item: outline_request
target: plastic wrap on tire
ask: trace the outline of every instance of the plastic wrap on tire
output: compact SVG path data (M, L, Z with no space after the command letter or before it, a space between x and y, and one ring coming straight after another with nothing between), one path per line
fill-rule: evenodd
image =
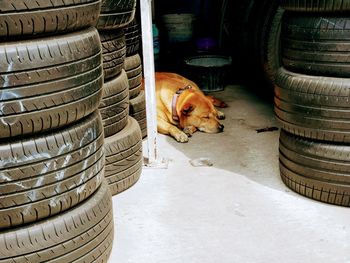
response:
M347 16L311 15L288 13L283 17L283 23L281 39L282 45L282 50L283 66L292 71L311 75L335 77L342 77L346 78L350 77L350 62L349 58L350 46L349 36L350 32L350 20Z
M104 164L104 154L103 147L104 139L101 115L97 111L79 122L62 129L36 136L16 140L0 142L0 228L12 227L40 220L62 212L80 203L94 193L99 186L103 178Z
M112 248L114 232L112 200L111 195L105 182L104 181L100 188L89 198L74 208L65 212L45 220L39 221L34 224L7 230L0 233L0 262L4 263L23 262L43 263L44 262L75 262L98 263L107 262Z
M284 130L296 135L318 140L340 142L350 142L350 107L349 103L350 97L350 84L348 78L339 78L321 77L299 74L291 72L281 67L276 76L275 97L275 111L277 119L279 120Z
M55 1L39 0L35 1L31 0L4 0L0 2L0 39L9 39L15 37L19 37L41 35L55 34L64 32L65 33L78 30L87 27L96 25L100 12L101 0L77 0Z
M42 132L61 127L74 122L88 115L97 109L102 95L103 75L101 48L99 35L95 27L64 35L18 42L0 43L0 98L1 102L0 109L0 138L11 137Z

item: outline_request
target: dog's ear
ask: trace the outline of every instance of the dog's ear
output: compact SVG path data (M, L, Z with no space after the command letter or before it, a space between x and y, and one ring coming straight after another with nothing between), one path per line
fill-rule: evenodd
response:
M219 99L214 97L215 96L211 96L207 95L206 97L211 101L213 105L220 108L225 108L229 106L223 101Z
M183 107L181 111L183 115L189 115L189 113L191 113L195 108L195 106L189 103L186 103Z

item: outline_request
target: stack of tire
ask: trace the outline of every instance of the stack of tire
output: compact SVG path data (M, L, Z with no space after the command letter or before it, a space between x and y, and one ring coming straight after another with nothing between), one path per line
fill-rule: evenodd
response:
M102 116L105 139L105 175L112 195L118 194L134 185L140 177L142 169L142 139L140 126L132 116L129 116L129 105L130 89L128 77L124 67L127 50L125 34L123 28L127 26L134 19L136 8L136 0L123 0L119 1L107 0L102 0L101 12L97 28L99 32L103 51L104 82L102 100L99 106L99 109Z
M136 119L140 126L142 134L142 138L146 138L147 134L146 111L145 94L142 85L143 73L141 56L140 52L141 48L140 27L136 16L133 21L127 26L124 29L126 40L126 48L127 46L126 54L125 65L124 67L128 77L130 88L130 100L129 113L132 117Z
M100 38L95 27L99 14L101 1L97 0L52 1L48 0L7 0L0 3L0 136L0 262L106 262L111 251L114 232L113 216L111 195L103 176L104 171L103 130L101 117L98 111L98 106L101 100L103 79Z
M282 0L281 5L285 10L282 25L282 58L283 66L278 71L276 76L275 97L275 112L282 125L282 129L280 137L280 170L282 179L287 186L298 193L313 199L336 205L350 206L350 70L350 2L342 0L329 0L325 1L311 0Z

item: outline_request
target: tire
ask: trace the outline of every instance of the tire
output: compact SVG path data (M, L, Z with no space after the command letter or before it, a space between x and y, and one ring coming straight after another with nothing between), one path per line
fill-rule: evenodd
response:
M130 97L131 99L137 97L139 94L141 90L142 84L142 73L140 73L134 77L128 79L129 81L129 89Z
M271 83L270 79L266 79L264 72L265 68L266 58L269 51L269 47L271 39L271 27L275 19L279 4L278 5L278 0L258 0L259 4L258 10L256 14L256 18L253 18L254 23L253 26L252 36L253 52L254 56L253 57L254 67L259 66L256 69L257 74L260 75L260 78L264 79L266 84L270 84L270 89L269 89L271 97L273 97L273 83ZM278 46L274 47L277 48Z
M102 100L100 104L99 110L102 116L103 123L104 129L104 134L106 138L115 134L120 131L126 126L128 122L129 108L129 86L127 76L123 69L121 73L118 77L110 81L105 83L103 87L103 96Z
M127 56L125 60L124 67L128 77L130 79L137 76L137 75L142 74L142 69L141 58L139 54L138 53L136 54L131 56Z
M326 141L341 142L350 142L350 107L349 103L350 93L350 84L348 79L320 77L299 74L290 72L285 69L281 68L278 72L276 79L275 96L275 111L277 118L281 124L283 129L293 134L304 137Z
M326 17L298 15L292 14L287 14L284 18L284 23L282 35L283 55L283 65L288 69L295 72L322 76L345 77L350 77L350 58L349 60L350 44L349 38L350 30L350 19L345 17Z
M8 142L3 141L0 145L0 157L1 165L0 172L2 176L0 182L0 229L17 226L46 218L62 212L76 205L94 193L99 186L103 177L104 162L103 145L103 132L101 116L95 112L79 122L64 129L34 137Z
M135 98L140 94L142 87L142 72L139 73L139 74L131 78L128 78L129 82L129 98L131 99Z
M135 20L137 19L133 19L127 26L123 28L125 34L126 44L126 52L127 56L131 56L137 53L139 53L140 47L140 40L141 36L139 27L139 23Z
M112 248L114 232L112 203L111 196L106 183L104 182L95 194L74 208L61 214L42 221L27 226L11 229L0 233L0 262L4 263L17 262L73 262L100 263L107 262Z
M127 56L131 56L137 53L139 53L140 49L140 37L138 36L134 36L134 37L126 39L126 54Z
M124 63L126 55L126 49L125 36L123 30L115 30L111 32L106 31L100 32L101 44L102 42L103 57L104 79L106 80L110 79L119 75L124 67Z
M105 139L105 156L106 160L105 173L105 177L109 185L112 195L116 195L128 189L138 181L140 177L142 169L142 137L140 128L136 120L131 117L129 117L127 126L123 130L116 134Z
M290 11L301 12L319 13L323 12L325 13L334 12L338 13L341 12L345 12L350 11L350 1L348 0L281 0L280 3L282 7L286 10Z
M327 203L345 206L350 206L350 176L349 169L350 163L349 159L350 151L350 146L341 144L332 144L324 142L308 140L303 138L292 135L282 131L280 138L280 170L282 179L285 184L294 191L300 194L313 199Z
M238 0L234 1L228 1L226 16L229 17L224 29L229 33L230 45L226 48L232 52L234 73L239 81L252 88L260 95L270 100L273 98L273 86L270 79L266 74L265 69L269 43L271 36L271 26L276 14L279 4L278 0ZM247 75L252 77L246 78Z
M123 30L126 36L126 38L132 38L130 37L140 36L140 26L136 18L136 16L127 26L123 27Z
M140 84L132 88L130 88L129 93L129 98L132 99L138 96L140 93L142 89L142 85L140 82Z
M116 29L124 27L130 23L134 19L135 15L136 7L136 0L120 0L116 1L112 0L102 0L102 4L100 16L96 27L100 30L107 30Z
M23 0L8 0L4 1L0 1L0 39L8 39L12 37L18 37L49 34L65 33L79 30L83 28L96 25L100 11L100 0L79 0L57 1L37 0L39 1Z
M119 12L123 12L131 10L136 8L136 1L134 0L121 0L117 1L113 0L102 0L101 12L105 13L119 11Z
M282 65L281 47L281 43L280 39L281 35L282 19L284 14L284 10L282 8L278 8L272 22L269 33L268 37L267 48L265 55L264 62L264 69L266 76L270 83L272 87L274 87L276 74L278 70Z
M135 98L130 100L130 106L129 115L135 119L139 124L141 130L142 136L144 139L147 135L147 122L146 117L147 119L146 112L146 107L145 94L143 90L141 90L140 94L136 97Z
M0 94L1 103L0 110L0 139L37 133L63 127L79 120L95 111L98 107L102 94L103 76L100 38L96 29L90 28L85 30L69 34L35 40L16 42L0 43L0 53L5 55L0 57L0 84L2 88Z

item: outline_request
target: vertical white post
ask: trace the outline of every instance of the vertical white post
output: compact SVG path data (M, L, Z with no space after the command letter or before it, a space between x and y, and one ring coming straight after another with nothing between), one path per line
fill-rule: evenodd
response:
M146 109L147 117L146 115L147 125L147 147L148 157L145 161L146 166L156 166L159 162L158 158L157 139L157 118L156 105L155 82L155 73L153 44L152 23L152 0L140 0L140 7L141 23L142 35L143 57L144 81L145 87Z

